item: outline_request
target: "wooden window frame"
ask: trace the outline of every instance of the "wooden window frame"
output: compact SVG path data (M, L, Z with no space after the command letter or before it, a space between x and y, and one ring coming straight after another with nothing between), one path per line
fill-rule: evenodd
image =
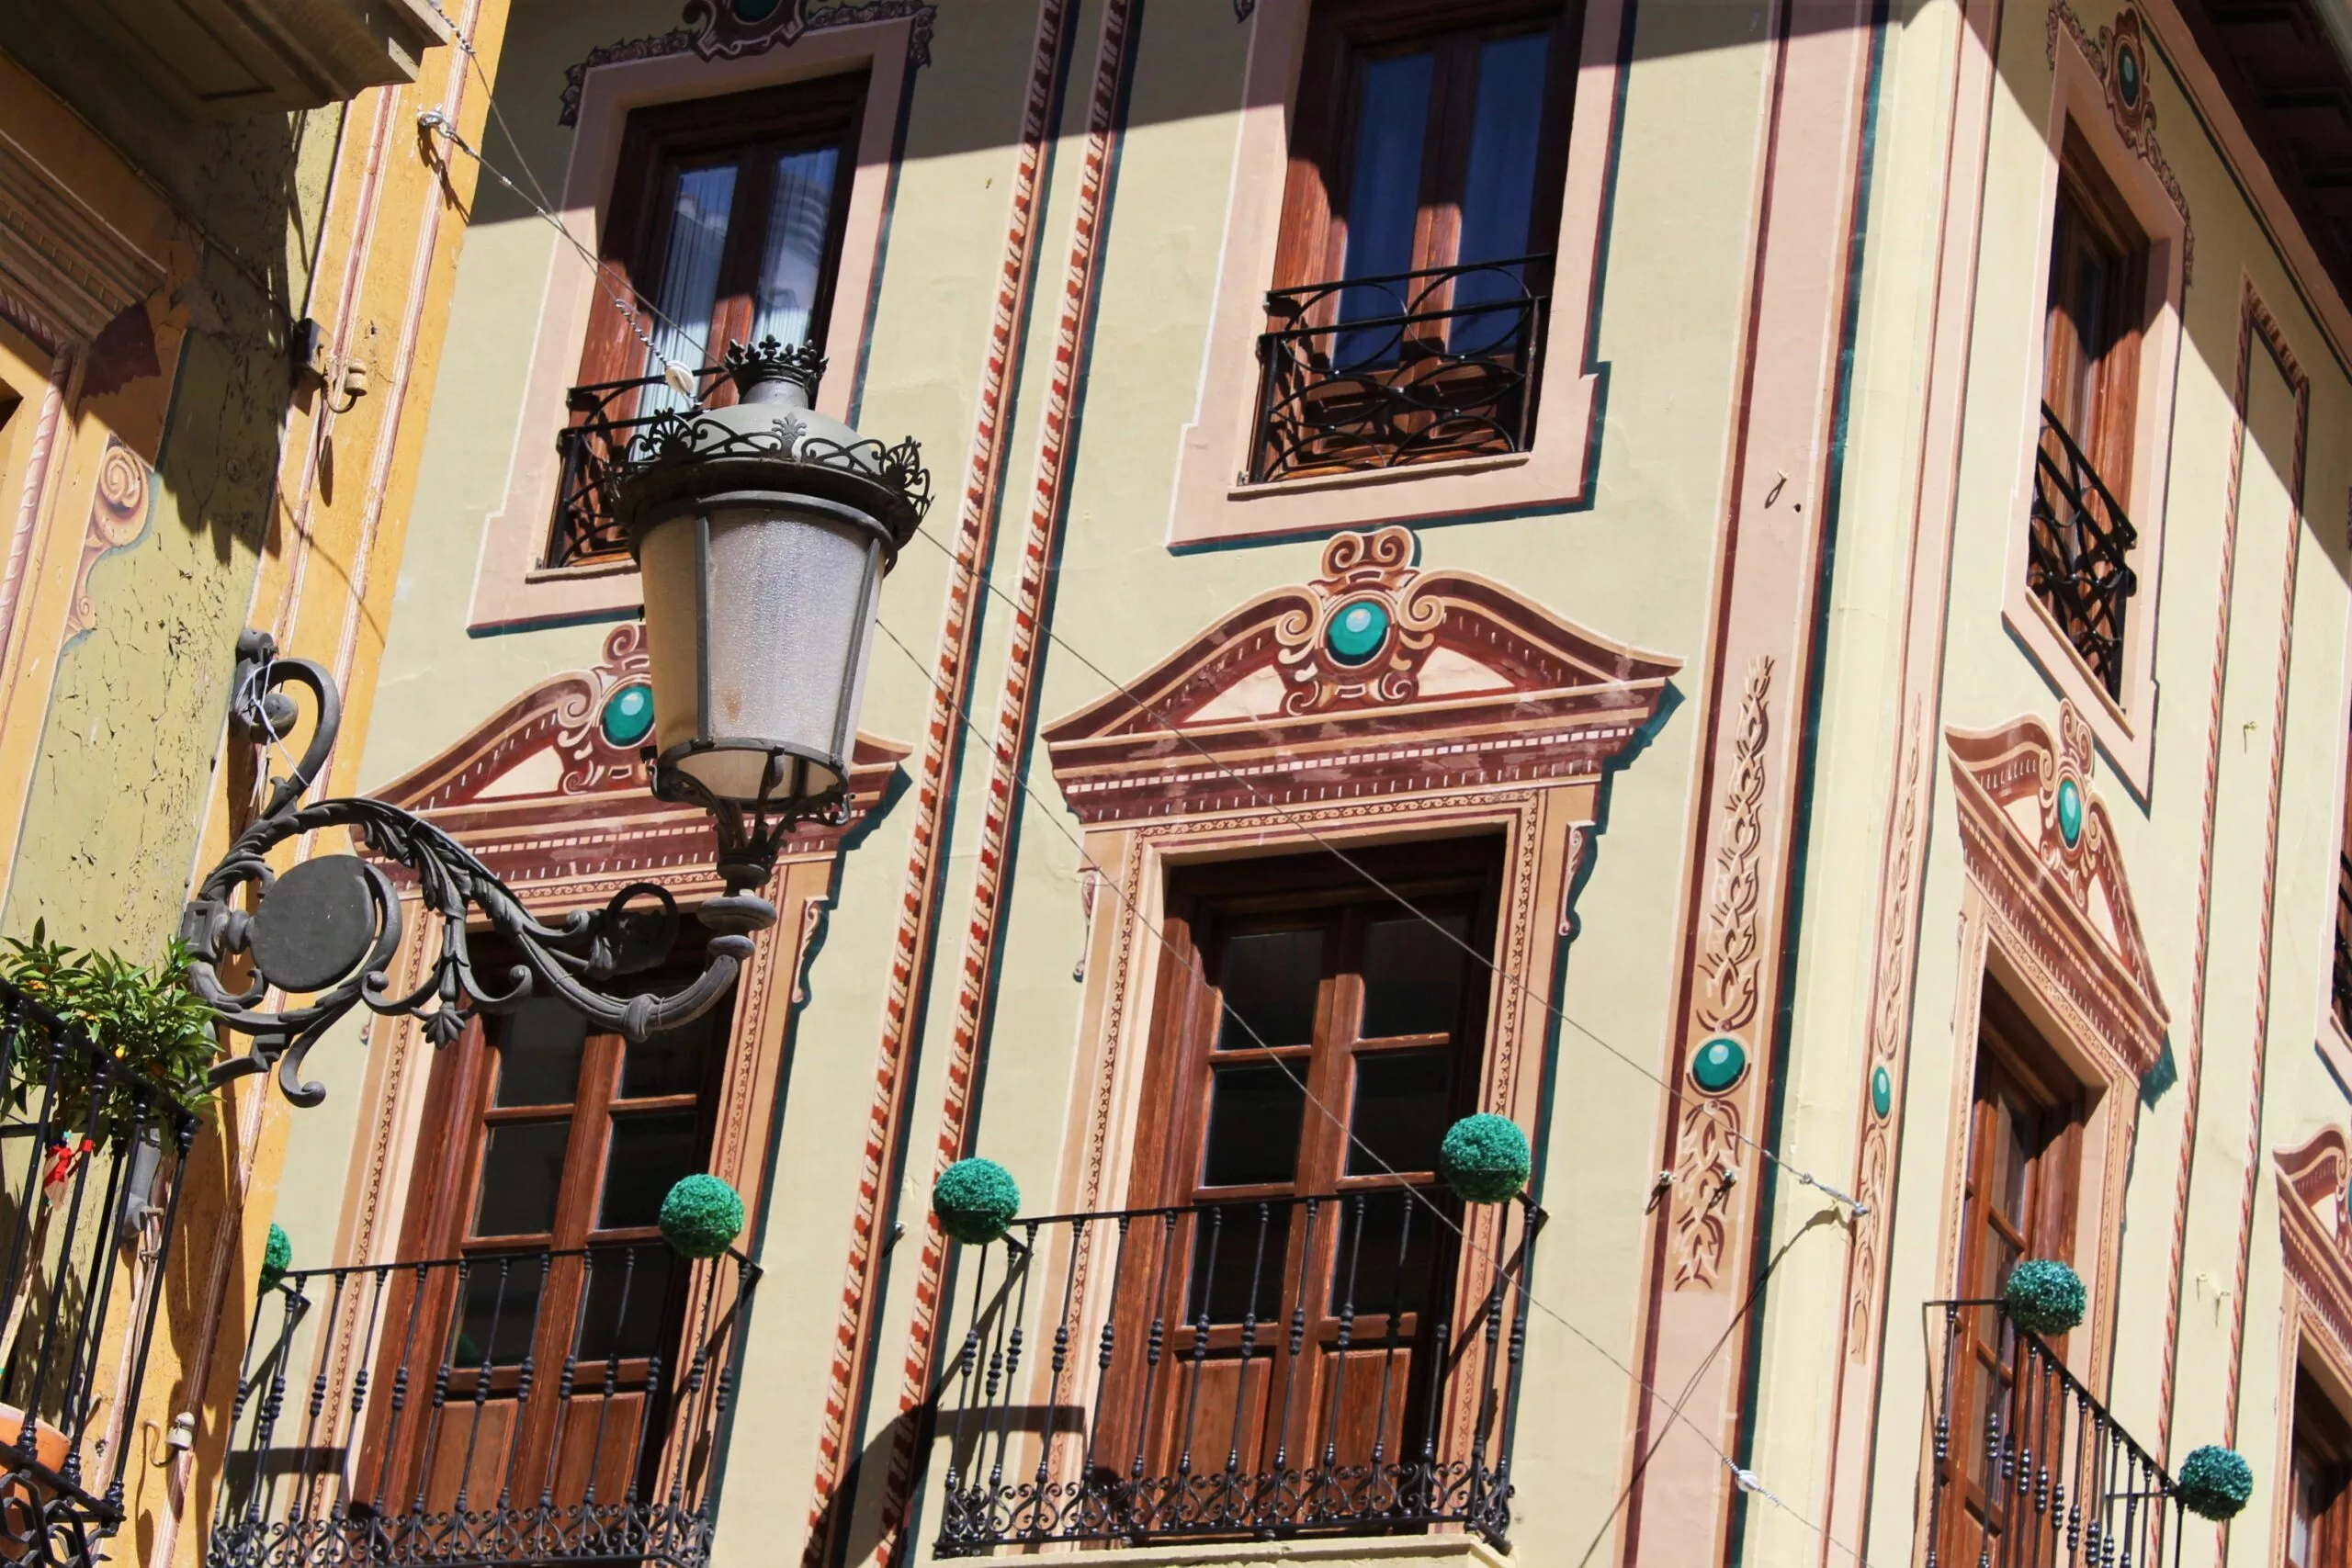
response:
M568 392L581 382L584 349L606 285L571 252L571 243L601 253L629 117L637 109L865 73L866 86L848 180L847 218L834 268L831 307L811 334L831 365L815 397L819 412L854 423L866 330L877 293L902 104L912 82L916 14L813 26L788 49L707 60L691 52L613 62L586 72L558 204L566 238L549 236L545 281L520 378L496 379L461 397L468 418L512 423L505 475L488 504L466 619L473 635L635 617L643 596L633 561L624 556L553 569L543 564L562 473L562 458L550 434L568 422Z
M2152 241L2077 124L2070 118L2062 143L2055 209L2072 210L2119 259L2116 285L2107 302L2107 320L2100 324L2109 345L2095 366L2094 417L2086 428L2068 430L2107 487L2121 500L2131 495L2139 408L2141 343L2148 326L2147 282ZM2045 352L2042 400L2056 406L2052 392L2062 367ZM2050 325L2062 312L2053 296L2045 307L2045 344L2059 340ZM2068 338L2078 344L2078 328Z
M1261 1196L1259 1189L1207 1189L1179 1162L1197 1159L1206 1130L1206 1084L1215 1056L1218 1012L1212 989L1201 982L1203 922L1221 915L1394 905L1389 897L1334 856L1311 854L1274 861L1219 863L1180 870L1171 884L1147 1081L1150 1102L1179 1107L1173 1116L1148 1118L1139 1129L1130 1203L1145 1206ZM1451 840L1350 856L1397 894L1419 905L1433 897L1471 900L1474 939L1492 955L1499 886L1499 840L1485 837ZM1321 1156L1342 1135L1309 1102L1302 1132L1300 1171L1288 1189L1300 1193L1392 1185L1385 1177L1347 1177L1343 1146L1327 1183L1305 1175L1310 1150ZM1361 970L1340 973L1319 1001L1313 1060L1352 1055L1364 1042L1331 1034L1351 1008L1361 1018ZM1475 1069L1484 1066L1488 986L1466 984L1453 1046ZM1476 1108L1478 1072L1456 1077L1457 1115ZM1426 1048L1428 1041L1400 1037L1374 1045L1373 1050ZM1334 1103L1329 1082L1309 1081L1325 1104ZM1433 1179L1434 1172L1399 1172L1406 1178ZM1274 886L1268 879L1278 874L1296 878Z
M713 97L641 107L628 113L601 251L610 286L594 304L577 383L584 385L642 376L646 351L610 294L626 285L641 310L659 297L659 271L669 231L661 200L672 173L682 164L722 161L729 152L748 167L758 152L833 145L841 151L818 293L810 310L811 331L820 334L831 311L869 84L865 70L850 70L808 81L756 88ZM732 211L707 355L714 364L726 343L747 333L753 317L749 293L757 262L756 224L741 224ZM714 389L713 403L731 401L731 388ZM757 210L762 204L738 202L739 210ZM751 192L767 188L755 179Z
M1574 119L1577 44L1582 23L1582 0L1476 0L1434 8L1422 0L1324 0L1313 9L1302 67L1272 288L1297 288L1342 279L1347 219L1334 212L1333 194L1349 184L1354 144L1347 135L1353 115L1350 65L1359 56L1449 39L1461 50L1470 38L1539 31L1525 25L1550 17L1550 65L1530 223L1530 253L1550 254L1557 245L1569 129ZM1442 107L1449 149L1436 170L1430 169L1424 135L1424 172L1412 270L1452 265L1437 255L1458 257L1459 199L1467 167L1472 98L1450 88L1459 63L1442 53L1431 99ZM1548 290L1551 267L1529 277L1532 289Z
M2190 244L2188 221L2157 168L2110 107L2108 87L2080 40L2062 28L2053 41L2052 94L2043 125L2041 176L2037 189L1995 175L1987 201L2038 200L2041 219L2031 253L1987 232L1979 299L1990 308L2013 286L2031 295L2010 307L2024 335L2025 377L2018 390L2018 442L2001 611L2004 627L2046 680L2088 720L2098 750L2134 793L2144 796L2151 785L2157 707L2154 657L2163 566L2170 446ZM2030 582L2038 464L2046 441L2041 406L2048 389L2049 269L2061 191L2089 192L2103 221L2141 241L2137 276L2120 310L2137 321L2128 356L2109 355L2108 404L2114 412L2083 449L2137 535L2128 559L2137 580L2123 623L2117 692L2094 673Z
M1542 411L1526 448L1256 481L1250 478L1261 448L1260 337L1267 330L1266 288L1279 276L1297 106L1306 86L1301 70L1317 9L1307 0L1258 0L1249 25L1252 29L1236 158L1223 213L1223 242L1203 365L1191 412L1179 434L1177 473L1170 501L1167 542L1180 551L1262 537L1307 537L1393 523L1572 508L1590 501L1598 465L1600 375L1589 362L1621 102L1632 63L1621 41L1631 21L1629 0L1574 0L1561 34L1554 82L1572 77L1575 111L1561 138L1555 257L1533 372L1532 406Z
M2280 1523L2282 1537L2292 1530L2301 1509L2301 1488L2305 1459L2313 1459L2332 1475L2334 1492L2314 1519L2314 1540L2310 1556L2289 1568L2352 1568L2352 1427L2309 1369L2300 1365L2295 1368L2284 1480L2285 1507Z

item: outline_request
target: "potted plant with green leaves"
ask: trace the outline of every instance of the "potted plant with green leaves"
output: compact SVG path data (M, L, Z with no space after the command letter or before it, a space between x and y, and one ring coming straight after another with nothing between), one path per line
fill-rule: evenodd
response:
M183 984L189 954L175 939L159 964L141 964L107 950L75 948L49 940L44 922L37 921L28 939L9 939L0 952L0 976L64 1026L65 1037L56 1039L43 1022L17 1029L8 1060L0 1066L0 1122L37 1121L46 1126L48 1146L38 1151L42 1178L29 1214L13 1216L17 1225L30 1225L30 1240L0 1322L0 1388L39 1406L41 1390L11 1390L11 1358L28 1311L44 1290L66 1290L72 1259L51 1258L51 1214L66 1199L80 1164L102 1152L124 1159L127 1201L143 1204L159 1170L165 1130L177 1111L200 1116L214 1096L207 1072L219 1053L211 1010ZM48 1469L62 1469L69 1448L69 1435L42 1419L36 1422L36 1457ZM0 1401L0 1445L21 1441L24 1407ZM98 1235L112 1235L114 1216L107 1215Z

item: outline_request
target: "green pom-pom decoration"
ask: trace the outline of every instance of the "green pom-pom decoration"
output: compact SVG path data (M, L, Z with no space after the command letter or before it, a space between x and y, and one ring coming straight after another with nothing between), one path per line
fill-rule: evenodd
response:
M2003 1300L2011 1321L2031 1333L2044 1337L2066 1333L2083 1322L2086 1308L2086 1292L2080 1276L2065 1263L2051 1259L2028 1259L2016 1266L2004 1284Z
M690 1258L712 1258L726 1252L742 1229L746 1213L741 1198L728 1183L714 1176L697 1173L680 1179L663 1198L657 1223L662 1237L678 1254Z
M984 1245L1002 1235L1020 1207L1020 1191L1009 1171L991 1160L974 1157L956 1161L942 1173L934 1188L932 1208L944 1231L955 1240L969 1245Z
M269 1225L259 1279L260 1290L265 1292L277 1289L293 1263L290 1238L279 1224L274 1222Z
M1495 1203L1506 1202L1524 1190L1532 1171L1532 1156L1526 1135L1511 1119L1492 1113L1476 1113L1456 1122L1447 1132L1439 1149L1438 1173L1456 1195L1470 1202Z
M2195 1448L2183 1461L2175 1478L2175 1495L2187 1509L2216 1523L2228 1521L2242 1510L2252 1495L2253 1476L2249 1463L2236 1451L2214 1444Z

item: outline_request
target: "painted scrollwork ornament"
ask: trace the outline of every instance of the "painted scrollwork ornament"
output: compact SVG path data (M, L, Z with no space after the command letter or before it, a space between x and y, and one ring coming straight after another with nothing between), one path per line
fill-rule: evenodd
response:
M1387 526L1368 534L1343 533L1333 537L1324 551L1321 575L1307 581L1303 600L1276 621L1277 660L1289 686L1283 710L1292 715L1311 714L1347 701L1410 702L1418 694L1418 679L1445 614L1443 603L1420 592L1414 536L1403 526Z

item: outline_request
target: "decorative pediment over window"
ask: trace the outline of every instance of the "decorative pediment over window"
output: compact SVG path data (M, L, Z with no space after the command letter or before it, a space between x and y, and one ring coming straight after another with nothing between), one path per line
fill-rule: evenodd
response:
M2010 949L2018 961L2036 968L2040 992L2071 1011L2075 1024L2134 1077L2146 1074L2161 1055L2168 1019L2150 963L2122 862L2116 852L2106 807L2089 787L2094 762L2089 726L2069 703L2060 703L2058 739L2031 716L1988 733L1947 733L1966 867L2011 937Z
M1326 546L1319 577L1245 603L1130 684L1049 727L1045 737L1057 781L1082 821L1126 820L1414 792L1596 777L1654 716L1678 661L1637 651L1582 630L1498 583L1469 572L1415 569L1413 535L1400 526L1337 536Z
M707 816L696 807L653 799L640 749L651 739L653 718L643 626L629 622L614 628L594 670L560 674L534 685L435 758L377 793L381 799L418 813L455 837L514 887L627 875L654 879L675 868L707 874L715 888L716 838ZM849 820L841 824L808 823L782 848L784 858L828 852L879 802L908 747L860 734L854 748Z
M2328 1362L2340 1384L2352 1387L2352 1213L2347 1213L2346 1177L2352 1174L2352 1145L2343 1128L2329 1125L2299 1147L2276 1152L2281 1239L2293 1316L2301 1323L2301 1343L2315 1350Z

